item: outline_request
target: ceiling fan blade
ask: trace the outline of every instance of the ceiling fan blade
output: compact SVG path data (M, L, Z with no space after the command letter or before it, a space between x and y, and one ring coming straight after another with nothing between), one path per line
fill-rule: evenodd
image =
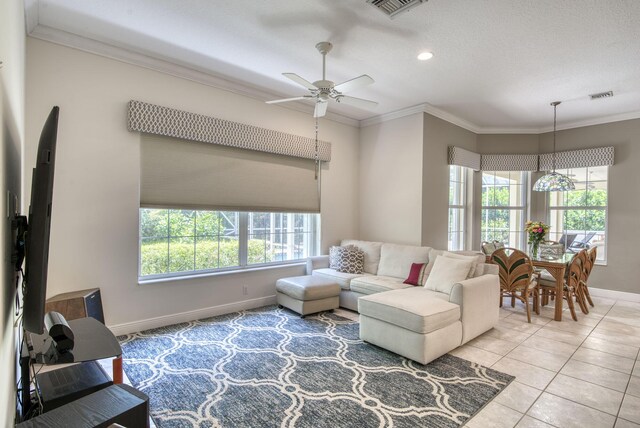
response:
M275 104L279 103L292 101L301 100L309 98L313 98L313 97L309 95L307 95L303 96L290 98L282 99L267 101L265 102L268 104Z
M371 108L377 106L378 104L377 102L359 98L348 96L340 96L336 98L337 103L342 103L362 108Z
M342 83L335 86L334 89L341 93L346 93L367 85L374 83L374 80L369 76L365 74Z
M305 79L294 73L283 73L284 76L304 87L310 90L316 90L319 89L310 82Z
M329 103L325 102L318 101L315 106L314 115L314 117L321 117L325 116L327 110L328 104Z

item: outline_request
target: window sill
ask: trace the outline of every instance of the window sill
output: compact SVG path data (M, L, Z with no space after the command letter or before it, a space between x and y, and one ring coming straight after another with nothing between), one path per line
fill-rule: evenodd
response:
M297 261L289 263L284 263L273 265L266 265L228 270L222 271L186 274L174 276L158 277L147 279L138 278L138 284L141 285L169 282L190 280L206 278L239 274L243 273L265 271L290 267L302 266L306 266L306 260L301 261Z

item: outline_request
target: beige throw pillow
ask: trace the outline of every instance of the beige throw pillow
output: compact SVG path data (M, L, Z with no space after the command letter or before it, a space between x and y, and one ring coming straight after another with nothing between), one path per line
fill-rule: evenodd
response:
M470 270L468 278L480 276L483 271L483 267L479 264L483 263L486 258L483 254L475 255L466 255L449 252L444 252L443 255L444 257L472 261L473 264Z
M443 293L450 294L454 284L463 281L468 278L470 272L473 265L473 261L447 257L437 256L434 262L433 268L425 284L425 288Z

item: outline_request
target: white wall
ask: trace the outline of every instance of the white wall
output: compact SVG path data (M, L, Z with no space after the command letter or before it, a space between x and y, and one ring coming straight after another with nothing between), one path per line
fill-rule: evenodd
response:
M0 426L13 426L16 406L15 370L16 366L16 350L13 308L15 293L15 275L11 263L11 251L14 241L11 231L11 218L7 218L7 192L16 197L21 198L21 154L24 142L24 91L25 43L24 10L22 1L1 1L0 6L0 70L0 118L2 126L0 132L0 164L2 187L0 198L0 212L2 216L0 227L1 258L2 262L0 285L0 374Z
M134 99L305 136L313 137L314 121L311 115L290 110L179 78L43 41L27 38L27 107L25 164L32 165L35 160L35 143L47 114L53 105L60 105L60 113L52 221L48 295L85 288L101 287L107 325L117 325L275 295L275 280L280 277L303 274L303 268L299 266L143 285L137 285L140 135L126 130L126 103ZM332 161L325 165L322 176L322 249L326 252L329 246L348 236L357 236L358 129L328 120L321 120L319 138L332 142ZM242 296L242 285L249 286L248 296ZM25 173L25 185L30 187L30 176Z
M412 115L364 127L360 131L359 225L360 239L420 245L422 225L422 153L423 113Z

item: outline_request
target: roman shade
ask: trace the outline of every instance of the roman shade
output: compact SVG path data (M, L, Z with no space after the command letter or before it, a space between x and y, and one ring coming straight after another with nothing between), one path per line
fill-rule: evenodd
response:
M555 167L559 169L580 168L602 166L610 166L614 164L614 147L604 147L558 152L556 154L556 163ZM552 170L553 165L553 153L540 154L540 158L539 171L548 171Z
M314 160L242 149L227 146L186 140L142 133L141 138L141 170L140 207L150 207L274 212L320 212L319 181L315 179L315 164Z
M481 162L481 158L480 154L472 152L468 150L458 147L452 146L448 146L448 165L454 165L461 166L470 168L477 171L480 170Z

